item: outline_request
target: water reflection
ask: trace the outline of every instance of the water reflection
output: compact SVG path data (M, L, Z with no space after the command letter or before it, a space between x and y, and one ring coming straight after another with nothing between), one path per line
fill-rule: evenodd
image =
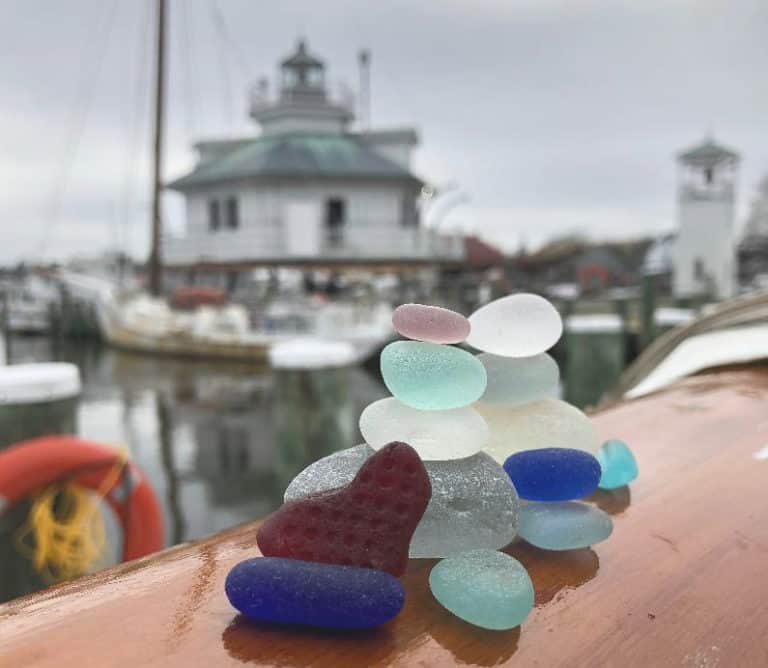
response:
M366 404L388 394L382 383L363 368L312 372L273 372L267 368L240 363L216 363L148 357L80 343L56 344L46 339L15 339L12 346L12 363L57 360L73 362L80 367L84 385L78 412L79 435L92 440L128 446L134 459L144 470L160 498L166 522L167 545L198 538L269 513L280 505L286 485L301 469L319 457L358 443L357 418Z
M537 548L522 541L516 541L506 552L517 559L526 567L534 586L536 607L541 606L551 601L559 594L583 585L595 577L599 569L599 557L591 548L557 551L550 551Z

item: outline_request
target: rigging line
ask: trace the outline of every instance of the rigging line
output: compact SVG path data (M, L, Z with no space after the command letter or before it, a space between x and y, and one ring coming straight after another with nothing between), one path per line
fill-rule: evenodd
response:
M185 103L184 115L187 145L191 144L194 138L196 126L198 103L197 87L193 85L192 76L192 56L190 48L190 37L192 33L190 21L194 27L193 17L189 15L192 10L188 3L184 2L181 6L181 46L183 69L183 84Z
M149 114L147 106L148 98L149 59L150 51L149 41L153 23L150 8L153 0L145 0L138 24L138 49L135 55L138 60L131 96L133 103L133 113L128 135L128 157L122 187L120 222L122 241L122 250L125 255L130 255L132 227L130 223L130 213L136 208L131 205L135 192L139 175L139 159L143 145L140 139L143 126Z
M51 198L43 214L43 231L38 250L39 259L44 257L51 237L55 232L61 213L62 202L65 189L70 177L77 153L83 137L87 119L95 97L95 93L102 69L110 36L114 25L119 0L113 0L105 11L102 29L98 33L101 39L97 46L95 59L87 47L92 43L84 38L79 68L83 75L78 85L70 125L70 132L65 145L60 169L53 181ZM92 66L88 67L89 62Z
M214 2L211 6L211 12L215 29L215 39L217 58L219 66L221 83L223 88L223 105L224 121L227 129L231 129L234 123L234 101L230 76L230 72L227 61L227 51L224 47L226 46L225 25L221 14L217 5Z
M229 46L229 51L232 56L235 63L240 69L246 81L249 82L253 77L252 67L249 63L249 59L236 40L235 40L219 4L218 0L212 0L212 8L213 16L224 42Z

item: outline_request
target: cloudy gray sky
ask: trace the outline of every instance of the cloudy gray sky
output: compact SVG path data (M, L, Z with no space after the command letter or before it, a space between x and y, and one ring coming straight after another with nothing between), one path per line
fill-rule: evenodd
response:
M554 235L579 230L597 237L629 237L674 227L674 153L713 130L717 139L743 153L740 204L742 213L760 175L768 171L768 4L763 0L395 0L377 3L346 0L171 0L169 120L166 177L177 176L192 164L192 139L254 132L244 113L246 87L262 74L273 75L276 61L290 51L298 34L307 35L311 49L327 61L330 82L356 83L355 53L364 45L373 52L373 122L378 126L414 124L422 133L416 168L421 176L436 183L458 181L472 201L452 211L444 225L467 227L514 250L522 239L531 247ZM0 0L0 262L90 253L121 245L142 256L147 246L149 95L152 0ZM165 204L170 228L177 230L183 225L179 197L169 195Z

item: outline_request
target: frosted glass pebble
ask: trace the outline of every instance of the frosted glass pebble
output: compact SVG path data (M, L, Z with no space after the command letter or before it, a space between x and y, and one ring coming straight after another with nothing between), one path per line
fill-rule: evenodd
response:
M610 516L602 510L588 504L579 502L528 502L521 507L519 533L520 537L537 547L549 550L563 550L584 548L605 540L610 536L613 526Z
M464 341L470 332L470 323L464 315L451 310L439 307L419 304L403 304L395 309L392 319L394 328L403 336L412 339L440 344L454 344Z
M602 474L598 486L603 489L614 489L626 485L638 477L638 467L634 456L630 449L622 440L612 439L605 442L598 452L597 456L602 470Z
M594 425L584 413L575 407L560 400L549 398L516 406L495 405L478 402L475 406L477 412L484 417L490 430L490 439L483 449L494 457L499 463L503 463L510 454L524 450L554 447L564 447L584 450L596 455L600 445Z
M487 454L479 453L466 459L445 461L428 461L424 463L432 486L432 497L411 541L410 558L440 558L459 554L471 547L494 549L500 549L511 543L516 534L519 506L517 494L504 470ZM285 492L285 502L346 485L352 480L363 463L374 451L366 444L335 453L312 464L296 476Z
M432 569L429 579L430 589L440 604L460 618L476 626L496 630L506 630L520 625L531 612L534 602L534 589L529 575L521 563L505 553L483 549L468 551L461 555L443 560Z
M416 341L397 341L385 346L380 357L381 370L384 382L391 393L403 403L421 410L441 410L457 408L471 404L482 396L486 387L486 372L481 362L473 355L456 347Z
M503 464L521 498L534 501L568 501L585 497L595 490L601 475L601 468L597 459L586 451L569 448L543 448L513 453Z
M380 449L392 441L406 442L417 451L423 460L456 459L466 457L478 452L489 442L489 428L478 412L470 406L442 411L422 411L405 405L395 398L389 397L375 402L366 407L361 414L359 422L360 431L366 442L375 449Z
M543 398L556 396L559 382L559 369L554 359L546 353L518 358L501 356L488 353L477 355L487 371L487 387L480 401L497 404L520 404Z
M469 318L471 330L466 343L479 350L503 356L520 357L534 356L552 347L560 338L563 328L561 317L553 305L547 300L540 296L528 293L519 293L495 300L475 311Z

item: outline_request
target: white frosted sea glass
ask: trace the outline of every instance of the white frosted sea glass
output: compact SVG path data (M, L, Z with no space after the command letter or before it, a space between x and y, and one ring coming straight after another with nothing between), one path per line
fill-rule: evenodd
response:
M437 411L419 410L406 405L394 398L386 398L372 403L363 410L359 423L362 436L371 447L377 450L394 441L406 442L415 449L423 460L436 460L457 459L476 454L488 442L489 434L488 426L475 409L469 406L455 409Z
M502 356L523 357L537 355L551 348L559 339L563 330L562 319L553 305L547 300L540 296L528 293L519 293L498 299L480 308L470 316L471 330L466 342L476 349Z
M520 405L496 405L479 402L474 405L478 413L483 416L490 430L490 437L484 449L502 464L510 454L525 450L555 447L581 449L596 455L600 446L594 425L584 413L573 406L552 397Z

